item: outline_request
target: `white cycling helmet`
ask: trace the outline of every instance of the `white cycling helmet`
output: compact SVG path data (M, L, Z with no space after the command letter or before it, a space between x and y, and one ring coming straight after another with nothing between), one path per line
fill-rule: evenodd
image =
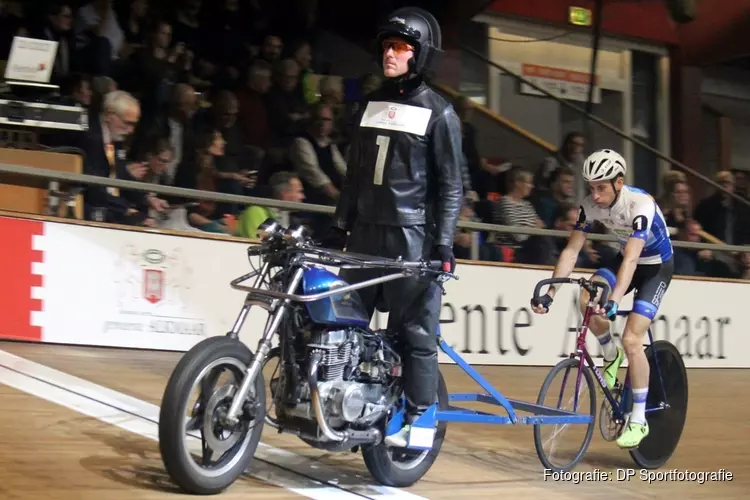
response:
M614 179L617 175L621 174L625 177L627 170L627 166L623 157L612 149L603 149L593 153L584 161L583 168L583 176L586 182L609 180Z

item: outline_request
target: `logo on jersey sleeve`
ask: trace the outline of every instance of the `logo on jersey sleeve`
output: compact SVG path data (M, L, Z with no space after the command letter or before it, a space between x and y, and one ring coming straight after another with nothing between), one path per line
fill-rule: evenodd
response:
M649 223L647 217L644 215L637 215L633 220L632 227L633 233L632 231L631 237L648 241L649 234L648 233Z

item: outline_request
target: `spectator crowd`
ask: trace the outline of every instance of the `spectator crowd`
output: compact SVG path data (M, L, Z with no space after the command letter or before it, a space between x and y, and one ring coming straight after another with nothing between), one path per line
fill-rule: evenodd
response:
M380 86L380 76L369 73L351 82L338 77L316 50L316 0L222 0L216 3L195 0L155 3L145 0L85 0L80 5L56 0L32 11L13 1L5 2L0 13L0 60L6 59L14 34L57 41L59 45L51 80L60 86L64 99L87 109L90 129L75 141L84 155L85 174L210 191L335 206L347 169L349 119L360 99ZM515 226L571 230L576 221L578 202L586 191L579 173L588 150L584 134L568 133L558 151L532 168L490 162L479 153L471 117L474 105L467 97L453 103L462 121L465 199L460 219ZM289 214L261 206L191 200L91 186L85 192L85 217L89 220L254 237L258 224L269 216L298 219L317 231L326 227L328 216L299 212ZM750 244L750 209L720 191L694 204L685 175L672 171L664 177L660 205L676 240L701 241L701 230L729 244ZM565 244L564 238L458 230L454 241L456 257L471 258L473 246L481 260L553 265ZM676 248L676 274L750 279L750 256ZM590 268L618 250L607 242L588 243L578 260L578 267ZM747 174L739 170L718 172L714 180L725 188L748 200Z

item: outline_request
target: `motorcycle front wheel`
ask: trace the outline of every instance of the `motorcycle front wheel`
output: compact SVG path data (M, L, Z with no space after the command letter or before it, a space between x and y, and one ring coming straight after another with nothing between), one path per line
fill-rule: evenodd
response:
M227 488L250 467L263 430L265 411L265 392L262 372L258 374L240 411L238 423L230 428L222 424L222 416L226 414L247 370L255 357L245 344L225 336L207 338L197 344L183 356L172 373L166 387L159 414L159 448L164 465L170 477L184 493L203 495L218 494ZM224 375L228 375L228 381L220 381ZM197 397L194 403L191 396L197 392Z

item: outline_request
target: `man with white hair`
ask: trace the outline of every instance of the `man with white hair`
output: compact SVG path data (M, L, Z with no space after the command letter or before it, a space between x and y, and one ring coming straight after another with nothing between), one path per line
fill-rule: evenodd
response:
M118 90L105 95L100 112L90 118L89 128L83 141L82 148L85 153L84 174L128 180L140 180L146 172L146 166L140 163L129 163L123 143L133 132L140 118L140 106L138 100L127 92ZM143 194L131 192L122 197L119 189L111 187L87 186L84 199L85 203L84 211L86 219L99 221L134 225L149 224L149 220L135 207L143 204L152 205L151 201Z

